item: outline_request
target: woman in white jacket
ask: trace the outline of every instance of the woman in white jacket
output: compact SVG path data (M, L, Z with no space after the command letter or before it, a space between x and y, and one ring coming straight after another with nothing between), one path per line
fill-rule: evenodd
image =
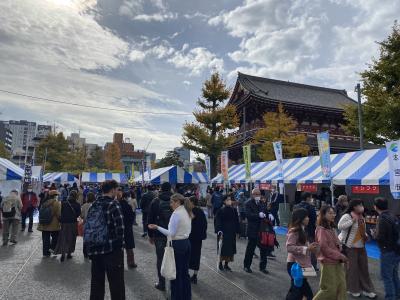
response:
M172 241L172 245L174 249L176 269L176 279L171 281L171 300L191 300L191 286L189 272L189 263L191 248L189 237L191 230L191 221L193 217L192 210L193 206L189 199L178 193L172 195L170 201L170 206L174 211L171 216L168 226L168 229L160 227L155 224L149 224L148 229L157 230L166 236L170 237Z
M361 297L361 293L365 296L372 299L376 297L374 291L374 287L370 278L368 268L368 259L365 247L365 244L367 240L366 225L363 215L364 211L363 202L360 200L352 200L349 204L348 208L344 214L340 219L338 224L338 228L341 232L338 238L341 240L346 256L348 257L349 263L348 269L346 274L347 286L349 293L354 297Z

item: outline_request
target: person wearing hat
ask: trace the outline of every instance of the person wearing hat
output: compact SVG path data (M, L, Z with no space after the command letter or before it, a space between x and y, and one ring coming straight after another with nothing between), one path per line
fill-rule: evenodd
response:
M161 191L158 197L153 200L150 205L148 219L148 224L155 224L163 228L167 228L172 214L172 210L170 206L170 199L172 195L170 183L166 182L161 185ZM167 243L167 237L160 232L156 230L149 230L149 238L150 243L155 245L157 260L158 283L155 284L155 288L164 292L165 288L165 278L161 275L160 271L164 253L164 249Z
M49 257L52 253L49 251L54 251L56 247L59 232L61 229L60 221L61 213L61 207L60 203L57 198L59 193L55 190L50 190L47 197L41 205L41 208L39 212L39 224L37 230L42 231L43 253L43 257ZM40 217L42 211L44 212L47 208L51 208L51 222L44 224Z

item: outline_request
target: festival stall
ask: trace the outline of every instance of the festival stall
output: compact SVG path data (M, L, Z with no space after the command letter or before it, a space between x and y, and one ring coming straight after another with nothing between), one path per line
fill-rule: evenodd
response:
M160 168L151 170L151 172L147 171L142 175L135 177L135 182L143 182L147 184L151 184L160 185L165 182L169 182L171 184L197 184L198 182L192 174L186 171L182 168L177 166L170 166L168 167Z
M75 177L74 174L69 173L65 172L54 172L52 173L48 173L43 176L43 182L53 183L64 184L68 183L69 184L77 183L79 182L78 178Z
M24 177L24 170L19 167L10 161L4 158L0 158L0 190L3 196L8 195L10 191L15 189L20 192L21 191L22 181Z
M206 172L192 172L192 175L194 179L198 182L199 190L200 195L204 198L206 196L207 188L209 184L209 180Z
M81 182L88 183L101 183L105 181L106 180L114 180L118 182L119 183L124 184L128 183L128 179L126 174L124 173L107 173L109 172L104 173L84 172L83 171L81 178Z

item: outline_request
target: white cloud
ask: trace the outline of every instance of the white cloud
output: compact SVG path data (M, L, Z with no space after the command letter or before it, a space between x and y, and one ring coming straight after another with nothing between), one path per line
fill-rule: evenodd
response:
M148 85L152 85L150 86L156 85L156 81L154 80L148 80L150 81L146 80L143 80L142 83Z
M153 21L159 22L163 22L169 20L173 20L178 18L178 15L175 13L170 12L166 12L164 13L144 14L139 14L132 18L137 21L150 22L155 22Z
M2 117L6 119L26 119L43 123L56 121L68 133L79 127L90 142L102 144L112 138L112 133L117 130L121 130L142 144L150 135L159 147L155 150L159 155L168 149L165 142L167 135L170 140L179 141L179 129L185 118L191 116L178 116L172 117L174 112L181 111L181 102L128 81L120 80L95 73L108 74L102 70L116 69L124 65L126 60L140 57L139 52L128 51L132 47L125 41L109 30L99 25L94 17L86 9L93 9L95 4L92 0L87 2L90 6L83 6L84 1L76 0L65 5L54 1L11 0L0 2L0 58L2 64L0 70L0 89L41 97L86 105L107 108L102 110L37 101L24 97L1 94L0 109L3 113ZM116 112L111 109L121 109L151 112L163 112L168 114L157 117L158 122L152 122L154 115L148 114ZM129 129L138 122L146 128L145 135L138 135L134 129ZM161 122L166 122L175 128L164 133L165 127Z
M142 51L136 49L132 49L129 55L129 59L134 62L138 61L139 62L143 61L145 59L146 55L146 53Z
M214 69L220 72L224 72L224 64L223 60L219 58L214 54L209 51L206 48L199 47L186 51L184 50L175 52L173 56L167 60L177 68L186 68L190 70L190 75L193 76L199 75L205 70L210 70L210 71Z
M186 80L182 82L184 83L183 84L187 86L188 86L192 85L192 82L191 82L187 80Z

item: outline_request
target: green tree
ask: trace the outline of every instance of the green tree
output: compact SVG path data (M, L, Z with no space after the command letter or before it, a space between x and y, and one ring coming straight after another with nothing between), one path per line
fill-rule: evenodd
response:
M9 159L10 158L10 154L8 150L6 148L3 142L0 142L0 157L3 158Z
M173 165L183 167L183 163L180 158L178 153L174 151L167 151L165 157L160 160L157 164L156 167L158 168L167 167Z
M363 86L362 93L366 100L362 105L364 134L366 140L378 144L382 144L386 141L390 140L399 139L400 135L400 32L400 26L395 22L392 32L386 40L378 43L380 46L380 58L374 59L367 69L361 73ZM345 118L346 122L343 127L349 133L359 135L357 106L351 106L345 108Z
M76 172L78 173L84 171L88 167L86 146L81 148L78 148L73 150L69 152L67 161L66 162L65 167L64 165L65 170L72 172Z
M230 105L224 106L224 102L230 97L230 90L226 87L226 83L221 79L219 73L211 74L211 78L205 81L202 88L202 98L197 101L200 108L193 113L197 122L186 123L183 128L184 131L182 141L182 145L198 154L202 153L210 157L211 176L216 176L218 157L223 149L224 150L235 141L234 137L228 135L228 131L237 128L239 124L239 120L234 106Z
M99 147L97 146L90 155L88 162L90 168L105 169L106 167L105 165L104 152L101 147Z
M292 117L286 114L282 104L278 104L278 112L269 112L264 115L263 118L265 126L257 131L253 138L254 142L261 145L258 149L258 156L264 161L268 161L275 160L275 156L272 143L276 141L282 141L283 154L284 158L292 158L300 155L304 156L308 155L310 149L306 142L306 136L303 134L291 134L290 131L296 130L297 122Z
M107 146L105 150L105 164L107 169L111 171L121 171L123 168L121 161L121 157L120 150L118 145L114 143L111 144Z
M51 134L42 140L39 145L36 152L36 159L39 164L43 164L43 163L46 158L46 164L45 168L46 172L57 171L57 172L66 170L64 169L69 157L68 143L64 136L62 132L61 132L57 134Z

